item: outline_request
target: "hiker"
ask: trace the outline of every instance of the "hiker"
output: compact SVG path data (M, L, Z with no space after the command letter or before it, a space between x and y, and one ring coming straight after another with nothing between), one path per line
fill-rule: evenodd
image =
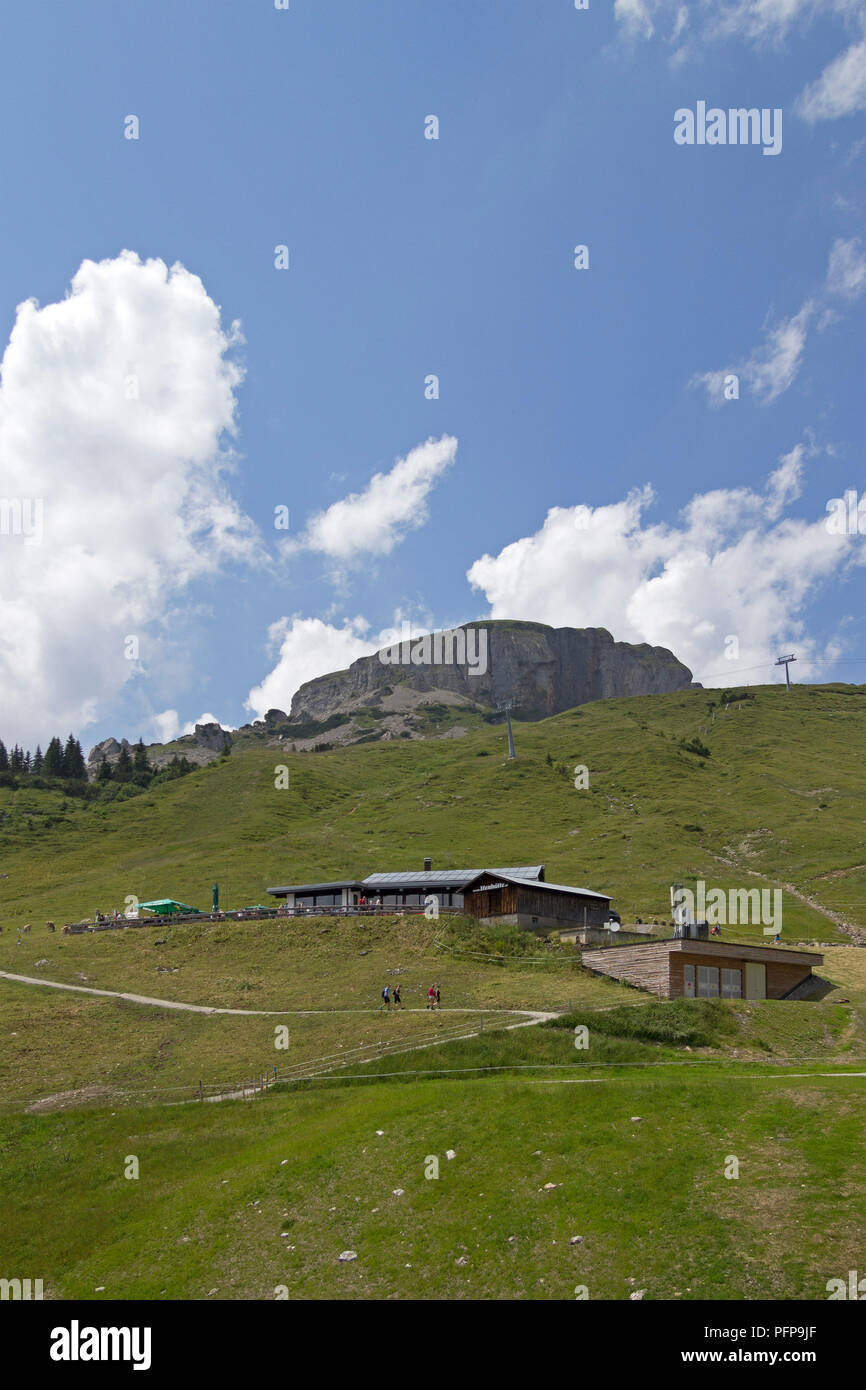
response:
M398 982L393 989L393 1000L395 1007L403 1008L401 996L401 986Z
M375 905L376 909L381 909L383 905L381 896L378 896L375 901Z
M389 986L386 984L382 992L382 996L384 1007L390 1011L390 995Z
M440 988L437 983L435 990L435 996L436 1006L438 1010L440 1007L441 999L440 992Z
M431 985L428 990L427 995L427 1007L432 1010L435 1009L436 999L435 985Z

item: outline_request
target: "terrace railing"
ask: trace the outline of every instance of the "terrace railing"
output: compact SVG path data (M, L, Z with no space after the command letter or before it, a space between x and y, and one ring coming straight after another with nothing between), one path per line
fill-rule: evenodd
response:
M323 906L268 909L258 912L229 910L215 913L185 914L158 914L153 916L134 918L106 919L102 922L65 924L64 933L73 934L105 930L183 924L265 920L302 917L348 917L424 915L424 906L385 906L381 907L350 905L346 906ZM460 908L439 906L439 916L460 913Z

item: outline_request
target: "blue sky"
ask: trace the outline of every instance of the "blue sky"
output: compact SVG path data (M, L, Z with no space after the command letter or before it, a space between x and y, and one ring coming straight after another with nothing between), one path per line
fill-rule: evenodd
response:
M864 489L866 50L861 6L839 0L591 3L579 12L570 0L293 0L287 12L264 0L71 6L49 2L4 16L0 63L2 205L0 209L0 497L42 499L44 536L0 536L0 736L31 743L72 727L88 745L107 735L170 734L206 712L233 726L289 699L300 680L347 663L405 618L421 629L489 615L609 628L618 639L669 645L708 685L773 679L777 652L798 650L800 678L866 681L861 537L827 535L827 500ZM674 144L674 112L697 105L782 109L783 149ZM719 380L736 372L740 399L719 401ZM102 389L115 371L141 395ZM290 530L274 530L275 507L289 507ZM575 245L589 246L589 269L574 269ZM439 399L424 397L428 374L439 376ZM139 117L139 139L124 138L127 116ZM37 301L11 337L19 304ZM427 116L438 117L439 139L425 139ZM289 269L274 268L279 245L289 248ZM183 271L147 274L147 261Z

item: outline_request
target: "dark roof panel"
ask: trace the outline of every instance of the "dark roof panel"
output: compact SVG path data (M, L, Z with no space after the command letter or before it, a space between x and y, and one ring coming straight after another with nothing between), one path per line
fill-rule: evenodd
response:
M279 896L291 893L332 892L343 888L356 889L373 889L394 891L402 886L409 890L421 888L460 889L486 871L505 876L515 876L523 880L538 882L544 880L544 864L531 866L521 866L505 869L484 870L474 869L451 869L424 871L376 872L361 880L341 880L328 882L277 886L265 890L270 894Z
M486 870L475 869L471 870L447 869L443 870L391 872L380 872L369 875L363 881L364 887L388 889L400 885L416 887L456 887L470 883ZM513 874L536 881L543 875L543 865L489 871L501 874Z
M300 893L331 892L345 888L356 889L363 886L360 880L341 880L319 883L301 884L271 887L265 890L272 895L284 895L288 893Z
M555 884L545 881L526 879L515 874L494 869L482 871L477 877L495 876L510 885L535 889L542 891L547 890L579 896L595 898L608 902L612 901L611 895L606 895L581 887ZM473 888L478 887L478 891L482 891L487 885L483 884L479 885L473 884Z

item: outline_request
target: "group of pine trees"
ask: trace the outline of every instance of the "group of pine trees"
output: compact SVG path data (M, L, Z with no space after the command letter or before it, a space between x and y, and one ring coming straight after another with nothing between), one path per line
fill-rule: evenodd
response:
M0 773L8 773L14 778L40 777L46 779L86 780L86 765L80 742L70 733L65 745L56 736L51 739L44 753L38 744L34 754L15 745L10 753L0 738Z
M158 769L152 767L142 738L131 750L125 742L113 764L104 754L98 767L95 784L89 783L86 762L79 740L70 734L65 744L56 736L51 739L44 753L39 745L34 754L15 745L10 753L0 738L0 785L13 788L24 786L47 789L62 788L68 795L97 796L103 800L113 799L122 791L127 797L156 783L174 779L194 770L196 765L184 756L175 755L165 767Z
M173 779L194 770L195 764L185 757L175 754L169 763L158 771L150 763L144 743L141 737L131 751L124 743L116 760L111 764L104 754L97 770L97 784L103 785L112 782L146 788L155 778L160 781Z

